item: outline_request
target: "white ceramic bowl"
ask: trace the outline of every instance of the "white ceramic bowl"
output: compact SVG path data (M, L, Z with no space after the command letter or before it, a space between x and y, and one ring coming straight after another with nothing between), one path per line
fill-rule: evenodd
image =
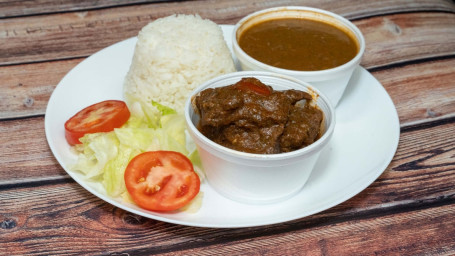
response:
M356 67L358 67L365 50L365 40L360 30L352 23L348 20L334 13L319 9L307 7L291 6L287 7L279 7L267 9L252 13L239 21L235 26L232 38L233 51L239 61L242 70L251 70L268 71L294 77L309 83L318 89L329 98L333 105L336 106L341 98L352 74ZM340 66L330 69L315 71L300 71L290 70L274 67L256 60L245 53L238 44L237 40L244 30L259 22L274 19L279 19L282 18L300 18L321 21L335 26L350 34L357 41L359 50L356 56L350 61Z
M333 133L335 124L335 111L328 99L317 90L303 81L290 77L268 72L252 71L244 71L227 74L208 81L196 89L186 103L184 112L188 130L197 146L208 182L216 190L221 194L233 200L241 202L258 204L263 203L271 203L286 199L299 191L307 181L322 150L328 143ZM295 89L305 91L312 91L313 95L318 95L316 102L324 114L324 133L321 138L307 147L291 152L276 154L255 154L236 151L217 144L206 137L196 128L200 117L195 113L190 99L204 89L225 86L237 83L242 77L254 77L277 90Z

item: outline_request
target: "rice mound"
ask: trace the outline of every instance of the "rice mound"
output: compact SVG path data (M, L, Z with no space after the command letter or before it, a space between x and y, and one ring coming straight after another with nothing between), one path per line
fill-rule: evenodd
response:
M230 52L224 39L221 28L215 23L196 15L174 15L158 19L143 27L139 33L131 66L126 76L123 89L126 102L130 106L135 102L146 104L149 109L153 109L152 100L175 110L179 113L183 113L184 105L187 98L194 89L204 82L216 76L235 71L235 66Z

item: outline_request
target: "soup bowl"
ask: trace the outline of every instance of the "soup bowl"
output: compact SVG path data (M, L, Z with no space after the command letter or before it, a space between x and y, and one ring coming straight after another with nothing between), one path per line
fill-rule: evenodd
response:
M295 6L289 6L287 7L279 7L262 10L251 14L243 18L235 25L232 38L233 51L240 64L241 70L248 70L267 71L294 77L301 80L309 83L318 89L327 96L333 105L337 106L346 88L354 70L358 67L365 50L365 40L360 30L352 23L338 14L315 8ZM256 25L261 23L281 19L301 19L324 23L333 27L341 31L353 39L357 49L355 56L345 63L331 68L311 71L286 69L264 63L250 56L239 44L239 40L245 31ZM332 51L341 51L341 49L329 49ZM272 45L269 47L280 47L282 46ZM303 59L300 61L304 62L307 60Z
M283 200L290 197L300 191L308 179L320 154L329 143L335 127L335 111L328 99L312 86L300 80L290 77L268 72L252 71L242 71L220 76L209 81L197 88L186 102L184 112L187 128L198 149L205 174L210 185L223 196L239 202L258 204L271 203ZM323 113L324 117L322 123L321 137L310 145L294 151L274 154L256 154L237 151L223 146L212 141L202 134L197 127L200 119L192 103L192 98L199 94L202 90L231 85L247 77L253 77L270 86L275 90L283 90L294 89L309 92L317 106Z

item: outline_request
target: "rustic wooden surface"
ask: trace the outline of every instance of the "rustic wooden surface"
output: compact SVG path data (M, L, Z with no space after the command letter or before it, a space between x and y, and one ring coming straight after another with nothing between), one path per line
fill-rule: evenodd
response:
M442 0L392 1L317 0L301 1L256 0L140 1L0 1L0 255L147 255L152 254L175 255L455 255L455 2ZM323 8L340 14L350 19L361 29L366 39L367 49L362 63L383 85L391 97L398 111L401 128L399 147L393 160L381 176L366 189L348 201L318 214L290 222L260 227L233 229L196 228L176 225L144 218L119 209L95 197L72 180L60 166L50 151L44 133L44 118L47 101L58 83L67 72L88 56L109 45L136 35L140 28L154 19L176 13L197 13L220 24L233 24L248 13L265 8L283 5L302 5Z

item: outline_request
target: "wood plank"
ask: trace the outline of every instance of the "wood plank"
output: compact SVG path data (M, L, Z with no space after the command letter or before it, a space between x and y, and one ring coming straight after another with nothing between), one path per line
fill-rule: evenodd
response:
M0 95L0 119L25 117L29 116L44 115L50 96L57 85L64 76L75 66L80 63L83 59L72 59L67 60L29 64L8 66L0 67L0 76L1 80L0 87L1 94Z
M411 14L400 14L378 17L356 21L355 23L365 36L366 46L365 54L361 64L368 68L373 68L431 58L440 57L448 55L455 55L455 14L427 13L413 13ZM441 26L441 22L445 24Z
M454 3L448 0L420 0L416 1L398 0L390 0L367 2L356 0L350 0L341 2L334 0L326 0L320 1L316 0L298 1L291 1L269 1L255 4L263 5L266 8L270 6L281 5L303 5L323 8L328 10L331 9L343 10L346 16L351 18L355 18L384 14L402 12L429 11L437 11L454 12ZM57 1L43 0L33 1L26 4L22 1L16 0L14 1L0 2L0 18L61 12L90 10L94 9L136 4L156 2L172 2L164 0L150 0L146 1L142 0L127 1L123 0L116 1L112 0L86 1L73 1L67 0ZM216 5L215 1L207 1L209 5ZM356 8L360 4L366 8ZM238 5L235 1L231 1L233 5Z
M9 121L2 121L0 127L0 185L5 184L16 184L30 181L59 179L68 177L66 173L58 163L51 152L46 139L44 128L44 117L36 117L38 118L21 119Z
M0 254L31 255L53 254L59 252L71 254L96 254L127 253L131 255L141 255L171 252L176 255L280 255L298 255L302 252L328 255L334 253L345 255L358 255L366 250L372 254L387 255L398 252L411 255L420 254L455 253L455 247L455 209L453 200L446 203L418 209L413 208L389 211L390 206L385 205L373 214L369 211L365 213L360 210L353 214L341 211L327 216L325 212L289 223L252 228L238 229L211 229L180 226L144 218L124 211L95 198L76 184L62 184L64 185L41 186L31 189L16 189L0 193L0 201L2 205L0 209L0 239L2 243ZM53 246L42 246L50 243Z
M31 180L39 178L52 177L58 177L66 174L56 161L49 150L43 129L38 127L44 127L44 117L37 117L28 119L8 120L2 121L0 128L0 167L0 184L15 182L20 182L24 180ZM407 132L401 135L400 147L396 157L403 152L410 152L416 155L416 159L429 157L429 152L415 151L414 146L416 144L435 152L452 152L445 143L455 143L455 141L452 135L455 131L455 127L450 124L435 127L430 129L416 132L420 137L414 138L414 132ZM416 160L412 159L401 162L396 162L396 165L405 165ZM445 187L442 179L440 185L438 182L437 186ZM411 140L408 144L402 145L405 140ZM438 157L436 153L431 159ZM28 137L26 141L23 140L24 136ZM27 160L32 158L34 161ZM36 127L31 130L30 127ZM395 168L393 166L388 168Z
M24 5L24 1L18 0L13 1L0 1L0 18L31 15L44 14L60 12L76 11L110 7L143 3L158 2L163 2L163 0L132 0L128 1L124 0L109 0L87 1L82 1L62 0L58 1L46 0L40 0L30 1ZM443 2L437 4L437 7L441 8L445 7Z
M393 160L381 177L363 192L348 203L345 207L351 207L369 209L382 206L381 204L386 203L395 205L406 204L408 200L418 201L431 200L449 197L455 195L455 187L453 181L455 177L455 161L453 157L455 141L455 126L453 122L402 132L398 150ZM49 180L64 179L68 177L65 172L56 161L49 149L42 129L30 129L30 127L43 127L43 117L36 117L27 119L4 121L0 127L0 187L8 188L27 182L38 180L44 181Z
M389 93L396 106L402 127L453 116L455 112L455 88L454 84L455 76L453 69L455 65L455 58L435 61L430 61L402 66L376 71L372 73L381 83ZM2 81L0 85L0 119L4 119L40 115L44 115L48 100L54 88L67 72L84 59L73 59L69 60L0 67L0 77Z
M44 62L38 58L42 52L32 56L31 63L27 60L0 67L0 118L11 118L0 123L0 255L98 254L107 255L144 255L151 254L176 255L324 255L455 255L455 162L454 158L455 144L454 66L455 62L452 43L440 50L427 47L426 42L436 48L438 40L453 42L453 23L432 25L439 31L432 35L435 42L429 42L430 38L422 39L416 28L425 25L423 21L404 21L402 15L429 17L429 22L455 20L451 10L440 10L447 13L424 12L371 17L376 14L394 13L401 8L402 12L409 12L414 8L434 8L430 1L420 0L413 3L399 0L400 6L387 7L384 3L391 1L374 1L367 6L378 6L371 11L337 2L320 1L353 17L366 13L370 18L356 21L362 30L374 23L378 30L368 32L374 45L368 58L364 62L392 96L399 113L402 129L399 147L394 159L383 174L372 185L350 200L326 211L306 218L278 225L241 229L212 229L178 226L144 218L119 209L95 197L70 179L51 154L44 135L44 109L51 93L62 76L85 57L76 58L64 52L60 61ZM219 20L230 21L239 18L234 13L279 3L275 1L251 2L244 6L237 6L239 0L232 0L233 6L227 1L194 1L196 6L212 4L220 9L208 11L208 16L221 13ZM105 18L92 20L87 37L102 30L99 26L116 27L112 31L120 31L118 21L105 25ZM70 39L58 38L74 34L70 32L56 33L50 29L48 35L40 34L34 39L43 40L48 36L57 42L65 43ZM417 35L415 39L424 51L419 53L406 43L412 43L403 36ZM164 7L161 11L175 11L172 4L155 4L156 8ZM185 11L194 11L188 2L177 5ZM100 46L86 39L81 39L92 50ZM446 3L449 8L455 2L434 0L436 4ZM6 19L0 20L0 43L3 43L2 24ZM91 12L78 13L85 24L85 16L91 16ZM117 8L117 12L134 9L129 6ZM400 38L393 38L392 33L398 33ZM404 43L401 48L392 44ZM387 55L402 54L399 58ZM430 18L441 14L444 18ZM0 60L4 53L2 47L0 51ZM85 35L81 29L76 35ZM301 1L307 3L317 3L313 1ZM92 11L98 13L108 9ZM55 47L53 54L59 55Z
M51 253L58 251L96 253L124 252L127 247L130 254L162 253L177 250L182 254L206 252L215 254L227 252L234 253L276 253L286 249L279 246L270 246L264 251L257 251L269 245L292 244L287 250L306 250L314 253L325 248L329 252L334 248L343 248L347 254L355 254L368 245L371 251L380 254L388 254L400 249L401 244L409 244L413 246L404 248L412 254L421 253L453 252L455 224L453 217L455 189L453 185L455 178L454 160L455 126L451 123L405 131L401 136L399 147L394 159L382 176L368 188L350 200L322 213L282 225L274 225L263 228L224 230L183 227L150 220L128 213L98 199L74 182L67 183L65 179L56 185L45 177L67 177L47 150L43 131L30 131L29 127L42 127L42 117L19 120L3 121L10 129L0 131L0 178L3 182L0 195L0 239L3 243L1 248L14 248L16 254ZM20 185L24 179L32 181L36 178L44 182L36 186ZM441 223L427 220L444 219L450 222ZM52 243L53 247L41 246L42 243ZM408 243L410 238L420 243ZM27 143L23 142L23 136L28 138ZM341 244L351 244L347 248ZM378 232L371 232L378 227Z
M335 9L344 16L350 19L360 19L375 16L383 16L389 14L409 12L435 12L439 11L444 12L455 12L455 2L448 0L436 1L416 0L418 1L397 0L399 1L392 0L376 1L372 1L368 3L364 1L358 1L354 0L349 2L343 1L336 1L324 7L328 10L331 8ZM362 9L358 7L362 5Z
M208 2L202 1L191 1L191 2L139 5L80 12L40 16L35 16L3 20L0 24L0 42L2 46L0 57L0 65L16 64L20 63L72 58L85 57L101 49L121 40L137 35L138 31L149 22L157 18L177 13L199 13L202 17L211 19L220 24L233 24L245 15L255 10L269 6L251 4L245 7L243 2L235 1L213 2L213 8L205 8ZM355 21L365 35L368 46L363 65L369 67L374 67L435 56L441 56L455 53L455 24L454 13L428 13L409 13L378 17ZM442 41L446 43L442 45L438 43ZM365 10L368 8L356 8Z
M401 121L404 126L414 120L430 120L440 117L446 117L454 113L454 90L453 83L455 75L451 67L455 66L455 59L443 60L445 61L422 63L388 70L380 71L374 73L390 93L396 104ZM34 179L49 176L55 177L65 173L58 165L48 149L43 129L30 129L30 127L44 127L44 117L36 118L3 121L0 127L0 158L1 165L0 174L2 182L10 182L15 179ZM31 156L42 164L37 166L26 159ZM34 84L26 84L22 86L42 92L46 90L36 89ZM445 136L452 137L449 130L441 133ZM25 133L28 139L25 143L23 137ZM26 69L26 74L30 74L30 70L35 68ZM41 81L41 79L32 79L29 81ZM21 98L17 104L23 104ZM412 143L423 143L416 140ZM431 137L431 133L424 134ZM5 111L9 108L5 105ZM427 141L422 144L429 143L431 143ZM69 65L75 64L70 62Z
M391 97L397 109L402 127L406 127L414 124L454 117L455 113L455 74L454 70L455 64L455 58L447 59L435 61L429 61L421 63L392 68L373 72L373 74L381 83L385 88Z
M334 223L329 220L324 225L301 229L289 232L231 241L231 240L218 244L188 249L161 255L289 255L415 255L450 255L455 253L455 221L452 217L455 213L454 205L450 205L422 210L369 218L338 223ZM120 251L134 254L135 251ZM146 253L148 249L144 249L141 253Z

